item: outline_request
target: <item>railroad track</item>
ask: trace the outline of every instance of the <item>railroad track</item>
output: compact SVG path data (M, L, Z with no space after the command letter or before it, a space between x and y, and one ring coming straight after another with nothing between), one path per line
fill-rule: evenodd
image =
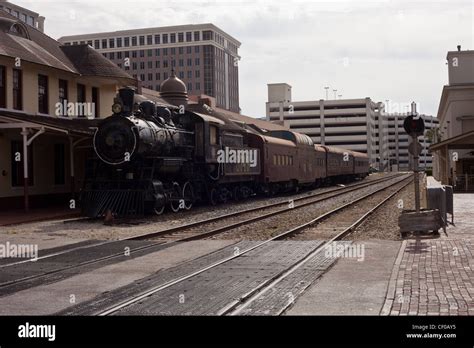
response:
M323 221L348 208L373 196L382 192L391 186L395 186L394 190L375 205L371 207L360 217L346 226L331 238L317 246L309 253L304 257L282 271L271 279L264 281L241 297L234 299L219 311L218 315L235 315L248 314L247 312L251 306L286 279L299 270L332 243L339 241L346 236L364 221L369 216L381 206L412 182L413 178L410 174L410 176L405 176L390 185L383 186L369 193L343 204L332 210L321 215L310 221L290 229L264 241L258 243L235 254L208 265L193 272L148 289L142 292L109 307L89 314L103 316L117 314L138 303L143 303L162 291L166 290L190 280L204 273L222 265L228 262L239 258L267 245L272 242L289 238L315 224ZM290 300L281 312L287 309L293 303Z
M274 210L265 214L259 214L263 211L289 204L288 200L267 205L239 211L179 226L169 229L126 238L114 241L105 241L94 244L68 249L39 257L36 262L46 259L50 259L64 255L80 252L84 254L85 260L62 267L46 270L42 272L0 283L0 296L23 289L43 284L40 280L45 279L45 283L61 280L72 275L71 270L78 272L82 269L86 268L90 269L115 260L119 261L130 259L124 255L123 248L127 247L130 255L139 256L149 252L154 252L173 245L177 243L205 238L268 218L288 211L295 210L374 185L392 181L401 175L394 175L389 177L332 189L325 192L293 199L292 202L303 202L293 207ZM211 225L216 222L231 218L238 217L245 214L253 214L254 216L202 232L205 225ZM96 252L100 248L107 247L116 251L97 257L87 259L88 253ZM0 269L23 264L32 260L23 260L9 264L0 265ZM146 240L145 244L129 247L127 243ZM61 277L63 272L69 273Z
M84 245L77 247L68 248L61 251L49 253L34 260L28 259L0 265L0 269L29 262L34 262L72 252L89 248L114 244L126 241L154 239L158 242L154 246L167 242L181 242L205 238L228 230L237 227L288 211L301 208L315 203L366 187L390 180L401 175L397 174L367 182L362 182L349 185L342 187L338 187L322 192L318 192L305 196L292 199L288 199L278 202L262 206L259 206L213 217L159 231L146 233L141 235L133 236L117 240L103 241L93 244ZM289 204L291 202L295 203L309 199L318 198L317 200L298 205L293 208L286 208L271 213L240 221L239 223L232 224L217 228L201 234L194 232L192 235L187 231L193 228L198 228L202 229L203 226L208 225L227 219L240 216L246 214L256 213L273 208ZM84 218L73 221L92 221L98 219L88 218ZM72 222L72 220L67 220L67 222ZM133 248L130 252L134 252ZM327 197L323 196L330 195Z

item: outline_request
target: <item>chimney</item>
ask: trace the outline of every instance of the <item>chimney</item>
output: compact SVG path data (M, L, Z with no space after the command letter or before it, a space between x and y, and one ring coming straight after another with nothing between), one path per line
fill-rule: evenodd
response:
M457 48L458 52L461 52L461 45L457 45Z
M44 32L44 28L45 18L44 16L39 16L38 19L37 26L39 27L37 27L39 31Z

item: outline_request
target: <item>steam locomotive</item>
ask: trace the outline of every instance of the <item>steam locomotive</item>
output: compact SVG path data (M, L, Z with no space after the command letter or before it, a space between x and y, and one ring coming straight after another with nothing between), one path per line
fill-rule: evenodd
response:
M200 104L174 105L165 101L151 101L130 88L124 88L119 91L112 108L113 115L105 119L99 124L93 139L95 155L86 165L86 178L80 198L83 214L94 218L111 212L116 216L140 216L151 213L160 214L168 207L174 212L191 209L196 202L205 201L213 205L233 200L245 199L254 194L275 194L281 192L296 191L302 187L312 187L360 178L368 175L369 165L367 155L342 149L316 145L308 136L287 130L265 131L254 125L242 124L221 113Z

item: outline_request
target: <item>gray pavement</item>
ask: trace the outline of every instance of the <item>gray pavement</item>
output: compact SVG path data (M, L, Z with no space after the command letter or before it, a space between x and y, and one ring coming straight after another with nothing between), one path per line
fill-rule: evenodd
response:
M397 241L372 240L356 243L364 245L365 257L363 261L359 261L355 258L345 257L340 258L334 266L309 288L305 292L296 302L292 308L285 313L289 315L379 315L384 303L392 271L401 243Z

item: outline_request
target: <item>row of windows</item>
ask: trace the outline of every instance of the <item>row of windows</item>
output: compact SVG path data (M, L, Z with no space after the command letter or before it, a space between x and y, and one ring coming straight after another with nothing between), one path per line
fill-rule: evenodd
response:
M49 76L38 74L37 84L38 92L38 112L44 114L49 114ZM21 69L12 69L12 85L13 109L18 110L23 110L23 75ZM7 87L6 74L7 68L4 66L0 66L0 108L7 108L6 97L6 85ZM68 101L68 87L69 83L67 80L59 79L58 84L58 101L62 104ZM76 84L77 94L77 103L86 103L86 86L82 84ZM95 105L95 114L97 118L99 114L99 89L93 86L92 91L92 101ZM81 117L86 115L77 115Z
M293 156L285 155L278 155L274 154L273 157L273 165L278 166L292 166L293 164Z
M132 64L118 63L117 66L121 68L123 67L127 70L136 70L140 69L141 70L145 70L145 68L151 69L155 68L157 69L161 68L176 67L178 62L178 67L184 67L185 63L183 59L177 60L179 61L173 60L170 61L166 60L161 61L135 62L130 63ZM192 67L193 63L192 59L187 59L186 64L187 67ZM200 66L200 59L195 57L194 62L194 66ZM200 76L195 76L198 77Z
M175 47L170 48L141 50L135 50L119 52L115 52L103 53L104 57L108 58L112 60L116 58L121 60L123 57L128 58L128 57L137 58L137 57L144 58L145 56L150 57L157 57L171 55L175 55L177 51L181 55L186 53L187 54L198 53L200 53L200 46L189 46L185 47L179 47L176 51Z
M9 7L5 7L5 9L3 5L0 5L0 9L2 9L9 13L15 17L20 19L23 22L31 26L35 27L35 18L26 14L10 8Z
M194 85L192 84L194 83L191 82L187 83L187 91L190 92L194 90L195 91L199 91L201 88L201 84L198 82L197 81ZM154 89L157 91L160 91L160 85L158 84L154 87L156 88L153 88L153 85L148 85L147 89ZM139 77L142 78L142 77L144 78L145 76L143 74ZM137 76L135 76L133 77L137 78ZM142 80L140 81L145 81L143 80ZM194 86L194 88L192 87Z
M182 32L178 33L152 34L127 37L121 37L105 39L99 39L84 41L80 41L66 42L65 45L88 44L96 49L102 49L128 47L174 43L193 42L203 41L213 40L214 35L213 31L206 31Z

